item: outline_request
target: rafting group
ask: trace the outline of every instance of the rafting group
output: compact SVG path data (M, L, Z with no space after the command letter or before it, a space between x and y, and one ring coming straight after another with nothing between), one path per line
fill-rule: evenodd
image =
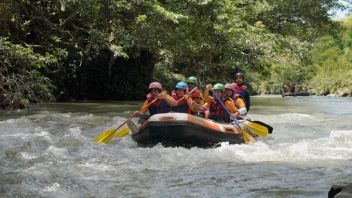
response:
M132 138L141 146L153 146L160 143L165 146L202 147L213 147L225 142L232 144L237 144L255 142L257 137L266 137L274 130L271 126L259 121L250 120L246 115L250 108L250 97L247 88L244 84L245 79L243 73L237 73L233 83L221 84L223 83L207 84L203 93L198 87L198 79L192 76L183 81L177 83L169 95L163 88L160 82L153 82L149 84L147 98L141 108L133 113L128 119L117 127L104 131L95 140L100 143L107 143L115 137L119 138L132 132ZM140 117L137 124L130 119L135 117ZM120 129L127 122L128 128Z
M285 84L283 85L281 91L282 97L289 96L310 96L310 93L308 91L307 86L304 82L301 88L301 91L299 92L296 91L296 83L294 82L293 81L289 87L287 84Z
M244 84L244 75L238 72L235 76L235 82L226 84L216 83L214 86L210 84L207 85L205 91L203 92L198 89L198 79L193 76L189 77L186 81L182 81L177 83L174 89L169 96L159 82L153 82L149 84L147 98L140 110L135 113L135 115L145 117L144 115L149 111L150 116L160 113L176 112L181 113L186 113L198 116L220 122L228 123L233 119L239 119L245 117L250 107L250 97L247 88ZM227 114L227 109L231 113ZM141 118L141 124L143 121ZM223 102L224 106L221 105Z

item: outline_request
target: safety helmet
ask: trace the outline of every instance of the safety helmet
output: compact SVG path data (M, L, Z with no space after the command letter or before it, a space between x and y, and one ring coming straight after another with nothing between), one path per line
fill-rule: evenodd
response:
M224 91L225 88L223 84L219 83L217 83L213 86L212 90L220 90Z
M154 88L162 90L162 87L160 83L158 82L152 82L151 84L150 82L148 89L153 89Z
M198 82L198 79L194 76L189 77L186 81L187 83L196 84L197 86Z
M186 82L182 81L180 83L179 81L176 85L176 88L179 89L187 90L185 89L187 89L187 85Z
M244 74L240 72L239 72L235 74L235 79L238 77L242 77L244 80Z
M234 91L235 90L233 85L229 83L228 82L225 86L224 85L225 89L230 89Z

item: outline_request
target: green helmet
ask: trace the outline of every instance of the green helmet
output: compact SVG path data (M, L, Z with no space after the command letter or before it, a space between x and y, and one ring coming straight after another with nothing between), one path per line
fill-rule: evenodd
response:
M225 89L224 85L220 83L216 83L213 87L212 90L220 90L224 91Z
M194 76L189 77L186 81L187 83L196 84L197 86L198 82L198 79Z

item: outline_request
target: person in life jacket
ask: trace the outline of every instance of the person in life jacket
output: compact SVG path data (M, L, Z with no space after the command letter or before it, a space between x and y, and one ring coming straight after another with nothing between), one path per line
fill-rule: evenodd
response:
M232 99L234 101L235 105L239 112L241 116L246 115L247 111L246 106L244 100L241 95L237 94L235 94L235 90L232 84L229 83L225 85L225 89L226 95Z
M193 114L198 114L205 110L199 109L200 106L205 104L205 100L202 93L198 88L198 79L194 76L190 76L186 81L188 88L189 91L192 91L195 87L196 89L191 93L191 97L194 102L199 105L193 105L193 109L192 107L191 112Z
M235 94L239 94L244 100L246 105L247 112L249 111L250 107L250 96L246 86L244 84L245 79L243 73L239 73L241 72L237 73L236 73L235 77L234 81L235 80L232 84L235 90Z
M227 123L231 122L231 116L232 118L236 118L240 115L232 99L225 94L224 95L225 88L223 84L219 83L215 84L213 88L211 84L207 84L205 92L209 92L211 90L213 91L213 95L217 94L215 95L217 96L208 96L206 99L207 101L204 106L210 109L210 116L209 118L219 122L227 122ZM220 102L216 100L217 97L222 100L225 106L231 114L232 115L228 115L227 111L224 109Z
M290 91L292 95L295 95L296 93L296 89L295 84L293 81L291 84Z
M284 84L282 88L282 95L284 95L288 93L289 92L289 88L287 84Z
M144 103L142 107L140 109L137 114L142 115L149 111L150 115L152 115L160 113L166 113L170 111L171 110L171 106L175 106L177 105L176 100L169 95L164 91L162 91L162 87L160 83L158 82L151 82L148 88L149 93L147 94L147 98ZM148 108L148 104L154 100L154 99L158 99L154 102Z
M190 113L190 112L193 107L192 102L193 104L192 98L187 94L186 93L187 89L187 85L186 82L181 81L176 84L176 92L171 96L177 101L177 105L171 107L171 111L175 112L186 113Z

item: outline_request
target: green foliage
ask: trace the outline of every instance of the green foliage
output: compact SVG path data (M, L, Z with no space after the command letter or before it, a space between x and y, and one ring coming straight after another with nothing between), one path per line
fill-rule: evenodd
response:
M55 101L52 92L54 87L49 79L43 76L39 72L40 69L46 66L58 64L58 61L54 55L47 54L46 57L34 52L31 45L25 45L13 44L6 38L0 36L0 107L5 108L17 108L26 106L29 101L35 102L46 101Z
M320 38L313 48L310 52L310 58L312 63L311 67L313 67L315 71L315 75L313 76L311 81L311 85L318 94L324 94L335 93L342 88L347 88L352 92L352 53L351 49L352 33L352 17L350 17L341 22L342 26L339 33L334 36L327 36Z
M196 76L203 85L209 82L230 82L237 71L245 72L251 86L259 92L267 92L291 81L306 81L314 77L316 66L305 67L311 61L328 61L325 57L335 53L333 61L347 50L340 45L352 46L351 38L347 32L337 41L333 41L327 47L333 46L330 51L320 54L313 59L308 59L307 55L313 40L337 26L329 17L329 11L342 5L336 0L323 0L311 1L289 0L276 1L272 0L218 0L183 0L179 1L163 0L103 0L99 1L83 0L79 1L65 0L2 0L0 4L0 22L3 28L0 29L0 36L8 38L1 41L4 48L9 48L12 55L4 55L4 60L10 56L12 65L20 65L19 69L12 73L24 76L27 70L38 83L47 83L43 79L49 78L56 88L54 92L56 99L134 99L142 97L149 82L156 79L164 83L164 87L173 87L175 82L191 75ZM51 92L49 88L41 87L46 92ZM342 52L334 51L339 48Z

